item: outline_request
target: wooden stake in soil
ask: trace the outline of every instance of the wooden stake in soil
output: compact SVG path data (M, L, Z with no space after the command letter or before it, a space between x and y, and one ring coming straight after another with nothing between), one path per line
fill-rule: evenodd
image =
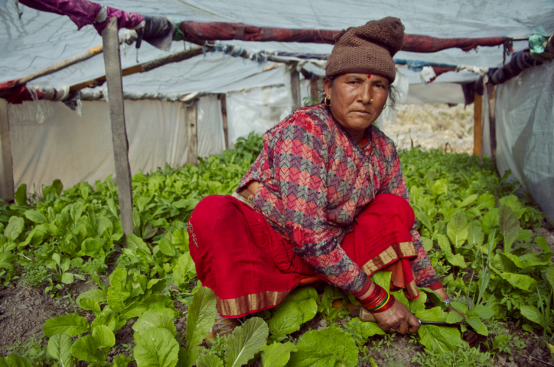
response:
M106 77L109 99L110 120L112 129L112 135L116 176L117 182L120 214L123 230L126 235L133 233L132 210L133 205L132 190L131 173L128 155L128 141L125 120L122 81L122 75L118 36L117 18L114 17L109 20L107 27L102 32L102 36L104 48L104 58L106 73Z
M483 134L482 127L482 96L475 92L474 103L474 155L482 156L482 138Z
M493 161L496 165L496 150L497 146L496 137L495 112L495 86L487 84L489 100L488 99L489 107L489 123L490 139L491 157Z
M221 97L220 101L221 105L221 110L223 122L223 126L225 142L225 149L229 149L228 127L227 111L226 106L226 96L224 93Z
M291 65L291 89L293 104L293 110L302 106L301 102L300 83L299 73L296 68L297 63L295 63Z
M14 189L13 168L13 164L11 150L11 146L9 134L8 105L7 101L3 99L0 99L0 199L10 202L14 200Z
M198 163L197 144L197 103L198 102L194 101L191 106L186 106L185 119L187 127L187 134L188 140L187 144L188 150L188 155L187 164L191 163L195 165L199 164Z

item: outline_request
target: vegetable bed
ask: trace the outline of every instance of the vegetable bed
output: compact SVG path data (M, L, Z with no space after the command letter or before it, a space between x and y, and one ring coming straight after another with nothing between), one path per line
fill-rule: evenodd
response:
M263 366L386 366L421 365L430 366L547 365L541 362L553 363L548 348L552 338L554 271L551 248L552 228L520 188L495 175L493 163L465 154L444 154L439 151L402 151L401 159L423 243L455 306L465 317L450 311L433 291L420 288L421 298L409 302L400 291L393 295L423 321L463 322L461 328L423 325L416 336L385 335L377 325L350 317L346 304L355 300L329 285L323 288L302 287L292 292L280 306L246 318L230 337L205 340L217 314L213 292L199 284L188 248L187 220L196 204L208 194L231 194L261 148L261 138L253 134L237 142L237 148L180 169L164 168L150 174L137 173L133 178L133 231L123 247L123 233L119 220L116 183L110 177L92 186L86 182L65 190L58 180L38 194L28 195L24 184L17 189L15 205L0 205L0 329L0 350L4 355L0 366L238 366L254 363ZM481 335L476 348L470 348L461 336L468 329ZM390 273L376 273L372 280L383 286L390 284Z

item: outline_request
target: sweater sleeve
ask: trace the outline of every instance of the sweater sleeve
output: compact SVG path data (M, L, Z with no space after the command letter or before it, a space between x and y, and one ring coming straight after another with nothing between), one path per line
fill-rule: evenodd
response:
M328 156L327 146L323 136L317 127L306 116L305 121L285 126L273 137L270 143L271 149L267 159L272 162L273 174L278 185L275 189L279 192L282 206L285 234L294 244L294 251L300 256L330 283L348 292L356 294L368 284L368 277L348 256L334 237L329 229L326 209L328 204L326 179L328 174L326 167Z

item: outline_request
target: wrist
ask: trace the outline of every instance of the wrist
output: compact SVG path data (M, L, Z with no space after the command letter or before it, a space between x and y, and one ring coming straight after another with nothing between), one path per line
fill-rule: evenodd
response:
M390 308L394 304L395 300L394 296L378 285L373 284L372 290L365 293L365 297L357 297L357 300L361 303L363 307L372 312L377 313L385 311Z
M364 300L368 298L374 290L375 288L375 283L374 283L368 279L368 281L358 292L354 292L353 294L356 299L360 302L362 302L359 300Z

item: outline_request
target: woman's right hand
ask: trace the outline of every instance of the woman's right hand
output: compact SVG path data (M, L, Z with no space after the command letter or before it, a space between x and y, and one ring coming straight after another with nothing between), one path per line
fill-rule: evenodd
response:
M397 333L406 334L407 332L416 333L420 326L419 320L409 311L407 307L397 300L396 300L392 307L387 310L380 313L372 313L377 321L379 327L386 332L391 333Z

